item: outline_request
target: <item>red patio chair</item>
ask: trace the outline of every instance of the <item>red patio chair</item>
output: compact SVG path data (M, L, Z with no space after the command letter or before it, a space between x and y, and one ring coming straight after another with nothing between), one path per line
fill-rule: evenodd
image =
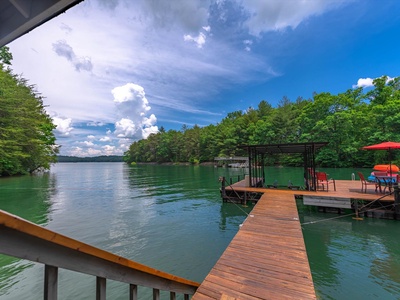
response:
M322 189L325 190L325 184L326 186L326 190L329 191L329 183L333 183L334 187L334 191L336 191L336 187L335 180L332 178L328 179L328 177L327 173L323 172L316 172L317 186L322 186Z
M367 192L367 186L370 185L374 185L375 187L375 191L376 193L379 186L379 185L377 181L367 181L364 176L361 172L357 172L359 177L362 184L361 192Z

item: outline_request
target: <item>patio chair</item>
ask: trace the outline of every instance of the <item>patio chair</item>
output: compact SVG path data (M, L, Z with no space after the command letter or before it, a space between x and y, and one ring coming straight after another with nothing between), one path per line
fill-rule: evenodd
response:
M326 186L326 190L329 191L329 183L333 183L334 189L334 191L336 191L336 187L335 180L332 178L328 179L328 174L324 172L316 172L317 186L322 186L322 189L325 190L325 184Z
M375 191L376 193L379 186L379 183L376 181L367 181L364 176L361 172L357 172L359 177L362 184L361 192L367 192L367 186L370 185L374 185L375 187Z
M374 174L377 186L377 189L379 189L379 192L382 193L386 193L386 189L388 189L389 193L391 193L393 184L393 178L390 176L388 176L387 172L379 172L375 171ZM383 187L383 192L382 190Z

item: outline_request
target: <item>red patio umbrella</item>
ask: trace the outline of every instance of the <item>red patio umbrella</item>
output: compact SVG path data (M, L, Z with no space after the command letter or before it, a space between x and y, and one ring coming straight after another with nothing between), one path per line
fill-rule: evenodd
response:
M389 160L390 168L389 166L390 176L392 176L391 159L391 151L394 149L400 149L400 143L388 141L389 142L383 142L378 144L367 146L365 146L361 149L368 150L387 150L389 155Z

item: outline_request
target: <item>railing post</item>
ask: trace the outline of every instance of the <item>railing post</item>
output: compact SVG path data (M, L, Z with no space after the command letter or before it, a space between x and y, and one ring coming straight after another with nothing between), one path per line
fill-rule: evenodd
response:
M137 285L133 284L130 284L129 287L130 292L128 293L130 294L129 299L132 300L138 300L137 292L138 288L137 290Z
M400 219L400 200L399 187L397 181L394 185L394 196L395 214L395 219Z
M170 292L170 300L176 300L176 293L174 292Z
M47 265L45 265L44 284L44 300L57 300L57 295L58 275L58 268L53 266Z
M158 289L153 288L153 300L160 300L160 290Z
M223 176L219 177L219 181L221 182L221 195L224 202L226 198L225 182L225 180L226 182L225 177L221 177Z
M100 277L96 277L96 300L106 300L106 278Z

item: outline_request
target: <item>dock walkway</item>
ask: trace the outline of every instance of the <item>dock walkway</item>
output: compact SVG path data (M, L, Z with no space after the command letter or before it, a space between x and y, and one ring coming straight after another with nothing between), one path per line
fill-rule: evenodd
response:
M315 292L299 219L293 191L287 193L277 190L267 190L265 192L243 224L239 231L198 289L192 299L196 300L211 299L223 299L227 300L240 299L316 299Z
M367 201L373 201L382 195L370 189L365 193L361 192L361 185L360 181L336 180L337 191L314 191L279 189L255 188L246 187L244 181L232 185L233 190L264 193L251 212L232 241L198 289L192 299L196 300L215 299L231 300L236 299L316 299L316 297L296 204L295 195L310 196L344 198ZM380 201L394 202L394 198L391 194Z

